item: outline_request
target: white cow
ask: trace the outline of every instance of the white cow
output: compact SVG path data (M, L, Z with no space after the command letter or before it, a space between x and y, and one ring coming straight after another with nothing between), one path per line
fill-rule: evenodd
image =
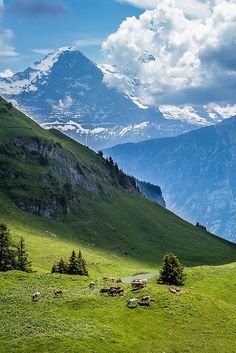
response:
M95 287L95 282L90 282L89 287L90 289L94 289Z
M130 307L134 308L137 307L138 303L138 299L136 298L133 298L129 299L129 300L127 304L128 307L130 308Z
M41 297L41 295L39 291L35 292L32 296L32 301L39 301L39 300Z

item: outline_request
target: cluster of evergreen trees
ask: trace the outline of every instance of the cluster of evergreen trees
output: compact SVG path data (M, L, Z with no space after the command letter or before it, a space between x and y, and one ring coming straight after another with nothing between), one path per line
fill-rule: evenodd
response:
M198 221L196 224L196 227L198 227L205 231L207 231L207 228L203 225L201 225Z
M0 271L18 270L26 272L31 272L31 263L28 259L28 257L26 249L25 242L22 237L17 245L12 241L9 229L5 223L0 223Z
M127 175L124 171L119 168L118 164L113 161L112 157L110 157L105 159L106 166L107 166L110 172L111 176L115 182L117 186L120 186L127 189L131 187L136 188L137 188L136 181L134 177ZM99 150L98 154L102 159L103 157L103 152Z
M88 276L88 272L86 262L82 255L81 251L78 251L78 256L74 250L73 250L71 255L68 261L64 261L62 257L59 262L54 264L52 268L51 273L56 273L74 275Z

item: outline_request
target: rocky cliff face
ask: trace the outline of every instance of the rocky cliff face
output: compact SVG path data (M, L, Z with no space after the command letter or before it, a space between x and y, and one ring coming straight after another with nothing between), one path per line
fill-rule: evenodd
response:
M128 144L110 149L106 152L114 158L124 170L140 179L156 183L162 188L167 207L184 218L194 223L199 222L215 233L236 242L236 222L235 218L236 210L236 116L215 126L203 128L177 137L148 141L136 144Z
M0 191L7 194L20 208L31 213L49 218L60 219L74 212L78 207L81 192L87 192L93 194L99 193L112 196L115 191L134 194L139 192L136 186L135 179L122 172L112 159L104 159L101 153L96 153L70 139L56 130L45 130L41 128L34 122L15 109L12 105L0 98L0 181Z
M165 207L166 207L166 204L162 194L161 188L159 186L149 183L142 181L137 180L137 184L141 192L145 197L151 201L158 203L160 206Z

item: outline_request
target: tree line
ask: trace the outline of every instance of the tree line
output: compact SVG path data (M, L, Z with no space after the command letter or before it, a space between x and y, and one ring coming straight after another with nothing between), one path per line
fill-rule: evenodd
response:
M73 250L69 259L66 262L62 257L57 264L55 262L51 270L51 273L56 273L74 275L88 276L88 272L86 262L82 255L81 251L78 252L78 254Z
M116 184L117 186L121 186L123 188L128 189L131 187L138 190L136 183L136 179L133 177L126 174L123 170L119 168L118 164L115 162L114 161L111 156L108 158L104 159L102 151L98 151L98 155L104 162L109 171L112 178Z
M23 238L20 239L19 243L14 243L11 237L9 229L5 223L0 223L0 271L4 271L3 272L11 270L17 270L27 272L31 272L31 263L28 259L28 255L26 249L25 242Z
M196 228L197 227L205 231L208 231L206 227L207 226L201 225L198 221L196 224Z

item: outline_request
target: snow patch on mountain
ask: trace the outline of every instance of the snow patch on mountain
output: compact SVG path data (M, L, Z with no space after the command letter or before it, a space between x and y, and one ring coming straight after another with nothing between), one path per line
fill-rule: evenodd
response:
M193 107L189 106L180 107L171 105L163 105L159 107L159 109L162 113L166 119L176 119L182 121L187 121L194 124L202 125L204 126L209 124L209 122L204 118L198 115L195 111Z
M76 47L70 46L72 47L66 46L58 49L54 52L50 53L41 61L37 63L34 63L32 67L34 69L41 72L41 74L47 74L48 72L58 60L59 56L65 52L67 51L71 51L72 52L77 50Z
M107 129L99 127L92 129L88 129L84 128L81 124L76 123L76 122L71 120L64 124L57 120L57 121L40 124L45 128L48 129L55 128L63 132L72 131L74 131L83 135L93 135L102 133L108 131Z

